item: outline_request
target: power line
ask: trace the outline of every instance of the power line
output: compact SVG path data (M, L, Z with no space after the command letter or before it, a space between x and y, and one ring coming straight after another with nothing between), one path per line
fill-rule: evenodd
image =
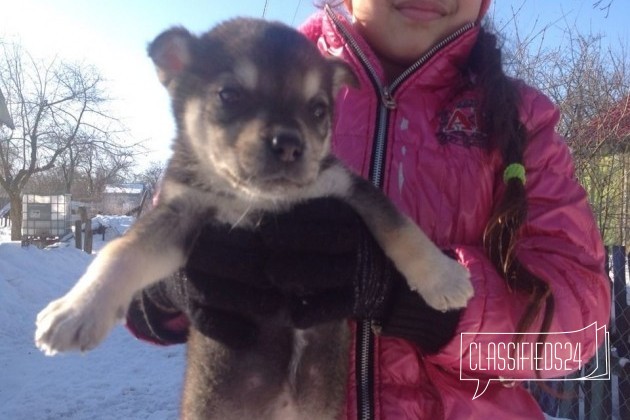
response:
M301 0L299 0L297 4L297 6L295 10L291 24L291 26L294 26L296 17L301 4Z

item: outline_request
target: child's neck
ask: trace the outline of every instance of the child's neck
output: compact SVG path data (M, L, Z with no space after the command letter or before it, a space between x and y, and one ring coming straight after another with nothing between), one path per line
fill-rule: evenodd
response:
M396 63L382 58L380 58L380 62L382 67L384 71L385 79L386 84L390 84L407 69L410 65Z

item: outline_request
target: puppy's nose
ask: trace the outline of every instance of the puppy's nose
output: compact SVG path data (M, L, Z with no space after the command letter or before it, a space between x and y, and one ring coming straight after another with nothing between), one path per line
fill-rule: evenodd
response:
M303 142L296 134L288 133L279 133L272 137L269 146L273 154L282 162L292 162L300 159L303 152Z

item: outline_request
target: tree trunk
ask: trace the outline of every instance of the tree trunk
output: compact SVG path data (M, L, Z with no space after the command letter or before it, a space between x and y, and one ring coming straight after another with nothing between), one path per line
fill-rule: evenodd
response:
M9 196L11 205L10 214L11 224L11 241L17 241L21 240L22 235L21 231L22 227L22 198L20 192L9 192Z

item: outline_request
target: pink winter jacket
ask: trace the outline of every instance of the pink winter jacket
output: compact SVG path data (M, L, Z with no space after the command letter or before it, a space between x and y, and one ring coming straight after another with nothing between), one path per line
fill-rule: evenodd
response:
M478 383L460 379L460 361L463 379L482 379L482 388L488 378L522 379L535 378L535 372L528 364L508 370L502 363L486 363L490 350L506 349L527 302L507 288L482 249L482 233L503 192L503 164L498 153L489 153L478 145L483 138L476 123L475 107L478 98L468 87L470 81L460 70L477 38L478 28L474 24L464 27L393 84L385 86L382 70L372 51L344 19L324 10L311 18L299 29L317 44L322 53L348 61L360 79L360 89L344 90L339 97L333 144L335 153L357 172L372 179L400 209L413 218L440 248L453 249L470 272L476 293L463 313L455 338L437 354L425 356L419 348L404 340L372 335L368 323L353 325L355 344L351 355L346 417L393 420L422 419L543 418L540 409L520 383L492 381L483 396L472 400ZM609 281L604 272L604 250L587 198L575 176L569 148L555 130L560 112L543 94L517 81L522 95L521 117L530 135L524 161L527 177L528 218L516 254L529 270L550 284L555 298L555 315L550 331L547 343L555 347L540 360L551 368L539 371L542 378L565 375L590 359L599 344L592 329L567 334L562 332L577 331L595 322L601 327L608 323L610 308ZM479 362L488 366L482 372ZM536 342L529 335L524 341Z

